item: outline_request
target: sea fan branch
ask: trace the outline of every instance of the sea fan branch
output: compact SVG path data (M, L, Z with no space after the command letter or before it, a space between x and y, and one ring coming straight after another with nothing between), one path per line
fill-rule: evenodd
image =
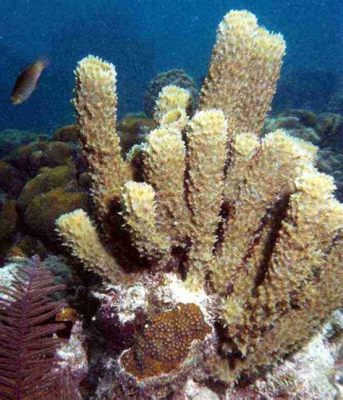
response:
M63 306L63 301L53 301L50 296L63 288L63 285L55 285L53 281L53 275L42 266L38 258L33 258L28 266L22 268L14 278L10 288L0 288L1 297L0 302L0 398L5 400L46 399L56 400L61 399L72 400L76 397L67 396L73 391L59 384L60 376L56 352L61 340L53 336L57 331L63 328L65 324L52 322L56 314Z

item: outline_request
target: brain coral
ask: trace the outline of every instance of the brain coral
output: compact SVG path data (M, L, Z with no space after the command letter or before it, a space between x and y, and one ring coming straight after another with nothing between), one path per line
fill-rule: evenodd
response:
M142 334L136 339L134 347L123 355L121 361L127 371L139 378L145 378L162 374L167 373L176 368L186 359L191 347L192 343L197 340L202 341L210 331L210 327L205 322L200 308L194 304L178 304L176 308L170 311L166 311L158 314L152 318L145 328Z

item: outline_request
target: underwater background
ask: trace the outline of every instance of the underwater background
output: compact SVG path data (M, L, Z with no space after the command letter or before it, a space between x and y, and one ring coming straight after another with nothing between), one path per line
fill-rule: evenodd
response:
M340 0L294 0L278 2L270 0L249 1L205 0L162 0L116 0L57 0L53 1L33 0L1 0L0 9L0 101L0 129L16 128L50 133L52 129L64 124L73 122L74 113L70 102L74 80L72 72L80 59L89 54L95 54L115 64L118 75L119 115L143 110L143 99L148 83L157 73L175 68L183 68L199 86L207 70L211 49L215 36L215 29L222 15L230 9L247 9L256 14L261 24L276 32L282 32L287 43L287 52L274 104L274 110L282 110L286 108L305 108L318 112L327 111L327 105L342 80L343 53L342 48L343 8ZM8 101L16 78L25 65L34 61L39 56L47 56L51 63L43 75L38 89L27 102L15 107Z
M251 400L274 399L343 400L343 0L192 0L0 0L0 400L34 399L39 400Z

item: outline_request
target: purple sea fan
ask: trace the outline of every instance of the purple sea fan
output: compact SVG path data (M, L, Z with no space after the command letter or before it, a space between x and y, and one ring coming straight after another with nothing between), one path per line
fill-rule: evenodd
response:
M28 266L21 268L14 278L11 287L0 287L0 399L5 400L35 400L46 399L55 400L59 399L73 400L72 395L68 396L69 390L65 385L58 385L58 381L61 377L58 368L58 360L56 356L56 350L60 343L59 339L52 335L65 326L64 324L52 322L56 314L63 306L63 301L53 301L50 296L63 288L63 285L54 285L53 280L53 275L42 266L38 257L33 257Z

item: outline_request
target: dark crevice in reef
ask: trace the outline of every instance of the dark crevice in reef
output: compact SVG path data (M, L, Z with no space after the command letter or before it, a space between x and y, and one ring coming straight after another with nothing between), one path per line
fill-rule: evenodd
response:
M234 206L230 205L228 202L224 201L221 208L220 213L220 221L217 228L216 235L216 241L214 245L213 252L215 253L220 247L224 239L224 235L227 230L228 226L228 222L230 218L231 214L232 216L234 212Z
M228 148L227 155L224 167L224 180L225 182L230 166L232 165L233 159L233 155L232 140L228 140L227 147Z
M267 235L265 238L265 244L264 244L262 260L259 267L259 271L255 279L255 288L254 292L256 292L256 288L262 283L266 274L271 257L278 237L282 222L286 215L289 201L289 195L281 197L278 196L275 202L268 208L259 225L253 234L246 253L241 262L243 269L253 255L256 248L260 243L267 228L268 230Z
M132 242L131 236L127 230L123 229L124 224L124 220L120 212L121 211L121 207L119 203L114 203L106 221L107 230L110 234L111 242L110 244L107 242L112 254L117 260L123 269L127 272L138 272L152 263L147 260L142 258Z
M192 215L194 215L194 211L191 206L189 199L189 193L190 173L189 161L188 152L188 145L187 134L184 130L181 137L183 138L186 148L185 164L184 183L184 199L187 207Z
M256 292L257 287L263 282L268 269L269 264L275 247L275 245L278 239L280 230L282 226L282 222L286 216L289 204L290 197L290 193L283 196L278 196L273 206L267 211L268 217L267 217L270 228L264 249L263 253L263 257L260 265L259 272L255 279L255 288L254 292Z
M207 380L200 381L199 383L205 386L211 390L219 396L220 396L221 399L224 399L228 386L228 385L223 382L220 382L216 380L211 379L207 379Z
M186 240L186 247L178 246L174 247L171 252L172 256L172 262L171 269L180 273L182 280L186 279L187 273L187 267L186 267L188 259L188 252L191 245L191 241L188 237Z
M233 369L235 365L235 361L244 357L241 352L237 347L229 335L227 330L219 320L214 323L215 330L218 338L218 342L220 343L218 350L221 355L227 360L229 367Z

